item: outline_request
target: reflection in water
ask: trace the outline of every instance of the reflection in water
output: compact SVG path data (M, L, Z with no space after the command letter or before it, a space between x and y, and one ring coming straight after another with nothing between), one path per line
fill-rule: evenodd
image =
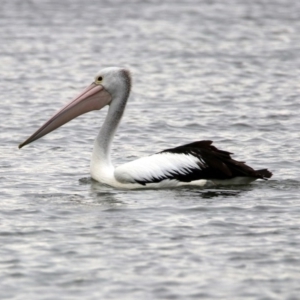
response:
M109 208L119 207L126 204L126 203L120 200L118 196L119 192L116 190L108 186L98 182L94 180L90 177L91 178L84 178L84 182L85 184L89 184L89 196L95 201L93 202L103 205L111 207Z
M94 198L98 202L104 203L109 203L112 205L117 205L124 204L126 203L117 198L121 195L134 193L133 194L139 195L153 192L154 194L158 192L162 193L161 195L165 194L166 198L183 198L188 196L192 197L195 196L200 197L206 199L212 199L218 197L227 197L240 196L241 193L249 192L253 189L253 185L235 186L231 186L227 188L222 187L211 189L207 189L191 187L192 188L181 187L173 189L152 189L130 190L119 190L98 182L94 180L90 177L86 177L79 179L80 184L90 185L90 196Z
M208 191L203 191L199 192L199 196L201 196L203 198L209 199L218 197L222 197L237 196L244 191L236 190L237 191L229 190L210 190Z

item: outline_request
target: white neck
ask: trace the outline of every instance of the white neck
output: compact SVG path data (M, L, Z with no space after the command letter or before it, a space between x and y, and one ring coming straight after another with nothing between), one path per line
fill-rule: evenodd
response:
M110 154L112 142L117 129L123 114L127 101L128 95L121 95L114 98L109 107L108 113L102 126L94 142L94 145L91 162L91 175L95 180L109 184L114 178L114 168L112 163Z

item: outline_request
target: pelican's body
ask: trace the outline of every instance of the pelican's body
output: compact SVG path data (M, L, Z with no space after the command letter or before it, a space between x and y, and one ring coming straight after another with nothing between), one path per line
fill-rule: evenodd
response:
M232 159L229 152L219 150L213 146L211 141L200 141L166 150L150 156L138 159L115 168L112 163L110 153L112 141L124 111L129 95L131 87L131 79L129 71L121 68L106 68L97 75L95 81L85 90L56 114L37 131L23 143L19 146L20 148L36 140L81 114L109 105L109 109L105 120L95 140L91 163L91 177L100 182L114 187L131 189L138 188L161 188L183 186L198 186L236 184L247 184L259 178L263 179L270 178L273 174L266 169L255 170L243 163Z

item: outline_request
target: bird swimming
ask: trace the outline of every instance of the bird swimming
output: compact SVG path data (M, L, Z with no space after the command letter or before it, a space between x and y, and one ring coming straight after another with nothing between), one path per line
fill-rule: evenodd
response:
M95 140L90 167L91 177L97 181L116 188L134 189L149 188L169 188L183 186L191 186L202 187L214 185L226 185L247 184L257 179L269 179L273 174L266 169L255 170L243 162L232 159L230 152L217 149L210 140L198 141L164 150L155 154L135 160L114 168L111 159L111 146L117 129L124 112L131 89L131 75L128 69L113 67L102 69L97 75L92 84L59 111L18 147L20 148L40 138L75 118L92 110L99 110L108 105L109 109L104 122Z

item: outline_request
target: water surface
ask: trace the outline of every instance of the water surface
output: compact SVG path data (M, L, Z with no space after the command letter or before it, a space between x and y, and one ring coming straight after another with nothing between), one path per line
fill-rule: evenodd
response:
M1 94L0 117L1 121L0 142L0 220L0 291L1 299L274 299L299 299L300 262L299 137L300 2L294 1L180 1L57 1L14 1L2 0L0 14L0 84ZM92 81L97 71L106 66L126 66L133 72L133 90L113 147L115 165L174 146L197 140L211 139L217 147L236 153L234 157L256 168L268 168L275 174L271 181L258 181L248 186L207 189L148 190L130 191L118 190L93 182L89 175L89 164L94 138L105 116L105 111L87 114L19 151L16 146L30 135L59 108Z

